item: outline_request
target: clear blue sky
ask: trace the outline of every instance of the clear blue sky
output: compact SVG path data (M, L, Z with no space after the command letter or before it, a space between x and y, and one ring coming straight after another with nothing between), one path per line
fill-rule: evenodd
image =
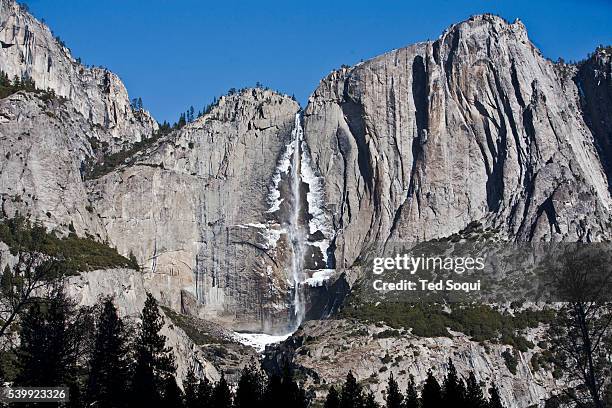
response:
M465 0L375 1L305 0L301 1L161 0L25 0L34 14L45 21L84 63L105 66L120 75L127 87L131 97L142 97L145 105L159 121L176 120L180 112L193 105L197 110L232 87L252 86L257 82L296 97L303 105L322 77L342 64L351 65L389 50L436 37L450 24L466 19L472 14L488 12L498 14L511 21L518 17L526 24L532 41L551 59L581 60L599 44L612 44L612 0Z

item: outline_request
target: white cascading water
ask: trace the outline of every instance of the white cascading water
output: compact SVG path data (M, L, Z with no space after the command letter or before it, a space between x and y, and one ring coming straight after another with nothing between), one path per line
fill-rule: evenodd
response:
M294 320L293 325L296 329L303 321L305 314L304 299L303 292L300 287L304 280L303 265L305 250L305 243L306 235L300 220L301 212L301 197L300 193L301 177L300 166L301 168L301 156L300 147L303 137L300 114L298 112L295 117L295 125L292 132L293 144L293 151L291 163L291 201L292 205L288 228L288 235L292 248L291 271L291 276L293 280L294 292Z

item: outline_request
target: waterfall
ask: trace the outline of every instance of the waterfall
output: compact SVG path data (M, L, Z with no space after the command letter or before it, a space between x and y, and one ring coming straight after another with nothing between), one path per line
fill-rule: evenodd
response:
M305 315L304 294L300 286L303 282L304 270L303 272L306 236L301 220L302 206L301 193L301 154L300 149L303 136L300 113L295 114L295 124L292 133L292 147L293 149L291 161L291 212L288 225L288 235L292 249L291 262L291 277L293 281L294 299L293 297L294 317L293 325L296 329L303 320Z

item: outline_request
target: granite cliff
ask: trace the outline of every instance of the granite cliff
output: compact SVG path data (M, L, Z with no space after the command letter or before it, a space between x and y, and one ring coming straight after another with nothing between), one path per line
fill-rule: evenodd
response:
M91 304L99 294L116 294L123 314L132 316L144 301L144 292L151 291L168 310L215 322L233 330L278 333L294 329L305 319L332 317L359 276L357 267L367 255L394 241L423 241L450 236L476 221L510 241L608 241L611 237L610 209L612 112L612 52L604 47L577 65L547 60L530 41L522 22L509 23L493 15L479 15L448 28L437 40L416 44L328 74L313 93L304 112L292 98L260 87L226 94L208 113L181 128L162 135L155 120L145 110L132 108L126 89L117 76L106 69L83 67L49 29L12 0L0 0L0 69L11 77L31 78L45 94L20 91L0 100L0 191L3 218L23 214L64 235L69 231L105 242L139 261L142 271L97 271L72 280L72 291L82 304ZM403 359L385 369L398 375L412 373L419 381L430 366L443 373L447 357L454 355L460 371L479 369L483 380L497 379L505 402L514 407L540 403L560 384L548 373L532 373L528 362L531 351L521 357L518 375L504 371L500 347L485 347L459 333L451 339L407 336L373 342L381 328L344 319L305 323L287 343L270 352L272 362L287 359L307 373L313 387L336 382L351 368L364 382L378 366L380 348L395 350ZM197 359L203 373L214 379L219 375L181 330L167 329L178 350L181 376ZM368 383L382 399L382 388L373 380ZM109 167L110 158L119 153L122 160ZM88 170L103 165L105 170L94 174ZM418 351L420 356L403 352L407 347Z
M338 267L349 267L369 248L383 245L388 241L420 241L450 235L476 220L504 231L510 239L521 241L596 241L610 239L610 195L604 165L608 159L609 119L609 104L593 102L610 96L610 63L603 50L581 65L577 76L574 67L554 63L544 58L529 40L524 26L520 21L510 24L497 16L481 15L450 27L436 41L417 44L329 74L310 98L304 120L306 138L318 171L325 181L326 198L336 231L336 255Z

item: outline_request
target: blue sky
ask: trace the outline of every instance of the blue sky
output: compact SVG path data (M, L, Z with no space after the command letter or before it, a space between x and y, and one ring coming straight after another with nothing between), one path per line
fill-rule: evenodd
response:
M103 65L120 75L132 97L142 97L145 106L159 120L175 121L180 112L193 105L197 110L232 87L252 86L258 82L287 94L294 94L303 105L322 77L342 64L351 65L389 50L427 39L435 39L448 25L465 19L473 14L487 12L498 14L511 21L518 17L526 24L531 39L549 59L581 60L599 44L612 44L612 0L498 0L342 1L306 0L300 1L162 0L28 0L27 4L38 18L44 18L53 31L63 39L75 55L87 64Z

